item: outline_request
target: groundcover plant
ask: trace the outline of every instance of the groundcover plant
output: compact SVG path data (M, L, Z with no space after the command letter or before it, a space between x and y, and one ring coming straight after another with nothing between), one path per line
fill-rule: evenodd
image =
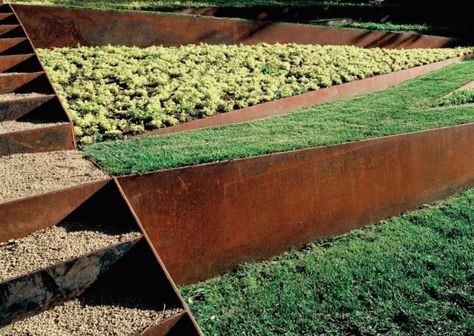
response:
M67 49L39 50L39 54L75 123L75 132L81 145L100 141L117 139L151 130L258 104L342 83L434 62L466 54L473 50L469 48L390 50L376 48L366 49L349 46L328 46L285 44L246 46L217 46L201 44L167 48L163 47L138 48L134 47L82 47Z

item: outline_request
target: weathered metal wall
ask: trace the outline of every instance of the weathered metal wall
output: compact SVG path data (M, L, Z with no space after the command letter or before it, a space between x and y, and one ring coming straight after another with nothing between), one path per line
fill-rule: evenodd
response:
M253 44L261 42L276 43L286 43L353 45L364 47L409 48L432 47L443 47L456 45L461 42L455 39L403 33L374 32L350 29L338 29L305 25L285 24L260 21L253 21L177 15L103 11L65 8L21 5L14 5L15 10L36 47L44 48L55 47L70 47L80 45L131 45L143 47L154 45L163 45L168 46L203 42L217 44L227 44L238 43Z
M474 185L474 124L459 126L326 147L284 153L260 157L163 171L137 176L122 177L118 180L156 249L174 280L181 284L199 281L230 270L242 262L267 258L316 239L339 234L418 207L424 203L443 198L459 188Z

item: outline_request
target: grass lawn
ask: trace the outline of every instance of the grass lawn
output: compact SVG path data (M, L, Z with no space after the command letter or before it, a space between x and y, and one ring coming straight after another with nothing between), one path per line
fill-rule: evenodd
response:
M249 106L350 81L408 68L461 55L474 50L465 48L451 49L412 49L408 50L366 49L348 46L330 46L282 44L248 46L210 45L202 44L168 48L164 47L136 48L132 47L82 47L69 49L39 50L39 54L57 89L73 119L77 138L83 144L122 138L127 135L135 134Z
M460 335L471 335L474 328L474 188L443 202L425 207L419 210L334 239L310 244L302 250L290 252L269 261L243 265L233 272L206 282L180 289L206 335Z
M256 121L164 136L152 136L126 141L104 142L83 147L85 153L112 174L125 174L143 172L202 163L234 159L284 151L335 144L351 141L459 124L474 122L474 108L470 105L432 108L434 101L474 79L474 61L466 61L440 70L381 92L357 97L344 101L321 105L302 111Z

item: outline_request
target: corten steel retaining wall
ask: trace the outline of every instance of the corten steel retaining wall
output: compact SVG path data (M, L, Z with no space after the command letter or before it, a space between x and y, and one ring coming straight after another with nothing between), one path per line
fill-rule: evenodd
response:
M20 5L13 5L15 10L36 47L44 48L57 47L74 47L79 44L88 46L113 44L144 47L154 45L163 45L168 46L194 43L231 44L239 43L252 44L261 42L274 43L285 43L354 45L362 47L407 48L421 48L444 47L462 44L458 39L403 33L375 32L351 29L340 29L307 25L285 24L271 22L191 16L126 12L101 11L55 7Z
M243 262L268 258L289 249L317 239L339 234L415 208L421 205L447 196L461 188L474 185L474 124L463 125L338 145L290 152L240 160L156 172L142 175L118 178L121 186L172 277L179 284L197 282L229 270Z
M390 87L420 76L427 73L440 69L446 66L472 58L474 54L464 56L413 68L346 83L327 88L314 91L303 94L256 105L251 107L218 114L208 117L169 127L159 129L141 134L135 137L140 137L152 135L168 134L222 125L237 123L269 117L286 113L328 102L332 102L355 96L384 90Z

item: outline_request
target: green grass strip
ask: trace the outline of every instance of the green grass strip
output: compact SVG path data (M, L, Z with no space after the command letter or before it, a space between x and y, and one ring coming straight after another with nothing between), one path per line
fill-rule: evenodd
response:
M256 156L264 154L342 143L376 137L417 131L445 126L474 122L474 109L470 106L464 106L444 108L432 108L424 110L415 107L421 105L432 105L425 102L437 99L471 81L474 76L474 61L467 61L440 70L381 92L358 97L348 100L319 106L303 111L257 121L165 136L146 137L127 141L106 142L83 147L84 152L109 172L115 174L126 174L151 171L182 166Z
M181 289L205 335L382 335L471 335L474 327L474 188L441 203L426 207L418 211L385 221L362 230L357 230L341 237L311 244L302 250L287 253L270 261L243 265L233 272L203 283Z
M463 89L465 90L461 90L454 92L450 95L442 98L437 101L437 105L442 106L458 105L469 104L473 104L474 102L474 89Z

